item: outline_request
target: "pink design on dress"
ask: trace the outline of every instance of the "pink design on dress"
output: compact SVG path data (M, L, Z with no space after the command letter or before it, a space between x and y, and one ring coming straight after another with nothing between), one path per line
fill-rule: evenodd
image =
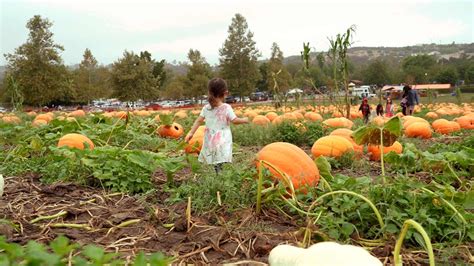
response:
M227 122L228 124L228 114L227 116L228 106L225 104L224 104L220 106L215 110L215 115L218 120L222 122Z

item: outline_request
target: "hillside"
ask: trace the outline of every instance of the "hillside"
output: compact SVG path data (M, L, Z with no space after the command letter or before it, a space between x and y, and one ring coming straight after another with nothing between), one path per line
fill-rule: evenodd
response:
M400 63L405 57L418 54L427 54L435 56L438 59L444 59L448 60L452 58L460 58L464 56L468 58L474 58L474 43L468 44L451 44L447 45L429 44L401 47L354 47L349 49L348 55L355 66L364 65L376 59L384 59L392 63ZM286 64L300 64L301 60L299 55L285 57L284 62ZM322 51L319 51L313 54L312 58L314 59L317 53Z

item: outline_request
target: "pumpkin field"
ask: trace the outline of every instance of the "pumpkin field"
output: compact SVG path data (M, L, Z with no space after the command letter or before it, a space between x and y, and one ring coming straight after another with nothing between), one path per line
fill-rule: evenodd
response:
M464 265L474 263L474 181L474 103L438 103L416 105L414 116L405 116L397 112L392 118L372 115L369 124L365 125L357 106L352 106L349 118L345 118L334 105L303 103L277 108L271 105L246 105L233 107L237 117L248 117L251 123L232 127L233 141L233 163L225 165L217 176L212 166L199 163L197 156L202 145L205 126L201 126L187 144L184 139L202 107L158 111L136 110L106 112L72 111L2 113L0 119L0 265L72 265L165 265L245 263L249 265L267 265L270 251L281 243L307 247L324 240L364 247L384 265Z

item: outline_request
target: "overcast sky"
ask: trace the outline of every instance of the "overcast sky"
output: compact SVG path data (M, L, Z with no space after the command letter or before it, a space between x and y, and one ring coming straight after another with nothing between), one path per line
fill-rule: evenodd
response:
M111 63L121 56L124 50L137 52L147 50L157 59L184 61L190 48L198 49L212 65L218 62L218 51L227 36L227 30L235 13L241 13L247 20L250 30L254 32L257 47L262 53L262 59L269 56L272 42L278 42L285 55L297 55L302 48L302 43L307 42L318 51L329 49L327 38L343 31L354 23L357 27L354 46L404 46L425 43L472 43L474 32L474 0L430 1L383 1L277 1L229 1L225 0L213 1L156 1L44 0L0 0L1 18L1 53L11 53L17 47L26 41L28 33L25 26L29 18L38 14L51 20L54 24L52 28L55 42L64 46L65 50L61 55L67 65L80 63L84 49L89 48L100 63L107 64ZM0 65L6 64L2 55Z

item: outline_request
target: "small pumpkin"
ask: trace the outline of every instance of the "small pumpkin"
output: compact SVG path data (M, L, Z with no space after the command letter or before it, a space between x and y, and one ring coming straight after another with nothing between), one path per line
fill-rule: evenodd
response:
M335 135L329 135L331 136L326 136L316 140L312 147L311 151L314 157L324 156L337 158L343 155L343 154L354 150L353 144L347 139L343 137Z
M353 122L348 119L344 117L339 117L341 118L333 118L327 119L323 121L323 124L329 127L337 128L339 127L352 128L353 124Z
M87 137L83 135L75 133L71 133L65 135L59 139L57 146L58 147L66 146L70 148L76 148L82 150L85 148L84 142L88 144L90 150L94 150L94 145L92 141Z
M426 113L425 117L428 118L433 119L437 119L439 117L437 113L433 112L429 112L427 113Z
M201 150L203 145L205 130L206 127L204 126L200 126L196 131L193 136L189 141L185 148L185 152L190 154L195 153L199 153Z
M36 120L44 120L49 123L53 118L53 116L46 114L40 114L36 116L35 119Z
M41 120L43 119L36 120L36 119L32 122L32 126L35 127L39 127L47 125L49 123L45 120Z
M370 154L370 160L376 161L380 160L381 156L380 146L378 145L369 145L368 147L368 151ZM384 154L387 154L392 151L396 153L397 154L401 154L403 150L403 148L401 144L397 141L395 141L391 146L385 147L383 148Z
M453 120L459 124L461 128L466 129L474 129L474 115L466 115L459 117Z
M164 137L176 139L180 138L184 133L184 129L183 128L180 124L173 122L173 118L172 116L168 114L169 115L160 115L160 120L161 120L163 124L158 127L157 132L161 137Z
M425 139L431 138L432 134L432 131L430 125L424 122L415 122L411 124L405 129L405 135L408 137L412 138L419 137Z
M180 112L179 110L176 114L175 112L175 118L182 119L184 119L188 117L187 113L185 112L187 111L182 110Z
M285 175L290 178L295 189L307 186L315 187L318 184L320 176L318 168L312 159L300 148L292 144L284 142L277 142L266 145L256 154L257 168L259 167L259 161L263 160L269 163L275 167ZM272 168L264 164L262 165L269 170L274 178L281 180L282 176Z

